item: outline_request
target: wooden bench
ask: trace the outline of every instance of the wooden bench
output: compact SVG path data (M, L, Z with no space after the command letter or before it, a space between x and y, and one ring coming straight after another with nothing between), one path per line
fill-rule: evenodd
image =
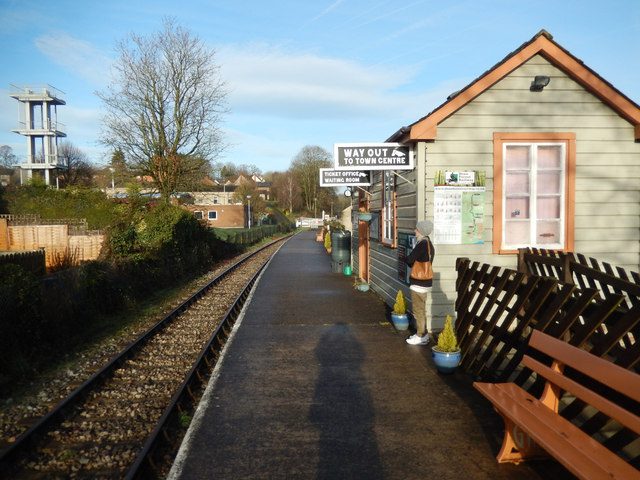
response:
M640 435L640 421L638 404L628 410L619 404L604 397L585 385L574 380L563 374L565 365L623 394L634 402L640 402L640 375L538 331L533 331L529 341L529 346L551 357L554 363L549 367L528 355L524 356L522 364L546 380L542 395L538 400L514 383L488 383L474 382L474 386L490 401L505 422L505 433L501 449L497 456L497 461L518 463L523 460L550 455L554 457L577 477L587 479L640 479L640 471L560 415L558 409L562 392L567 392L634 432Z

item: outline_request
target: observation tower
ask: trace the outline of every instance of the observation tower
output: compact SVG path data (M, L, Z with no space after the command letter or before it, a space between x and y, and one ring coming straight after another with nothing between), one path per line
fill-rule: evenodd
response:
M66 137L65 126L57 121L57 106L66 104L63 92L49 85L42 85L34 86L26 85L20 86L10 85L9 96L20 102L19 117L19 127L11 131L27 137L27 153L26 162L22 162L15 165L20 169L20 176L21 184L27 183L36 176L40 176L46 185L57 185L57 178L60 170L65 170L69 167L58 154L58 139Z

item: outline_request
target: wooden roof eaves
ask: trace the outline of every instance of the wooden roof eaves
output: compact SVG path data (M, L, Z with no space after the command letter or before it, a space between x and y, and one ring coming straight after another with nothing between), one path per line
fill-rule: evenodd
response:
M437 127L440 123L535 55L540 54L563 71L589 91L600 99L633 125L635 130L635 140L640 142L640 107L626 97L581 62L544 35L539 36L472 83L450 100L446 102L424 118L411 125L408 135L404 135L404 142L427 141L432 141L436 139L437 133Z

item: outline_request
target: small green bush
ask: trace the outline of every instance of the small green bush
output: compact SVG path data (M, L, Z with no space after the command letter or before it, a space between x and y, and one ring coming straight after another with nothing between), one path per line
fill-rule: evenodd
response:
M406 314L406 310L407 308L405 298L402 290L398 290L394 307L393 313L396 314Z
M439 351L449 353L459 350L456 337L453 328L451 315L447 315L445 325L443 331L439 334L437 343Z
M332 247L331 234L330 230L325 233L324 241L324 245L326 249L328 249Z
M25 214L39 215L43 219L64 219L69 218L86 219L89 229L95 230L105 228L113 221L117 206L116 202L107 198L103 192L97 189L76 187L57 190L41 185L33 184L24 186L9 186L3 193L3 197L6 207L7 213L18 215Z
M345 226L342 223L335 219L330 219L332 220L325 220L323 223L325 227L329 227L330 231L338 231L345 230Z

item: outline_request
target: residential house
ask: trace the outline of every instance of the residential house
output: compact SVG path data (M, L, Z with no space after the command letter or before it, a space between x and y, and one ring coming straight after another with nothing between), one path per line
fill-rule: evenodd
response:
M193 213L199 219L206 223L207 227L230 228L243 228L247 227L247 207L241 204L232 204L232 200L233 192L189 192L188 195L193 199L193 203L180 205L181 207Z

